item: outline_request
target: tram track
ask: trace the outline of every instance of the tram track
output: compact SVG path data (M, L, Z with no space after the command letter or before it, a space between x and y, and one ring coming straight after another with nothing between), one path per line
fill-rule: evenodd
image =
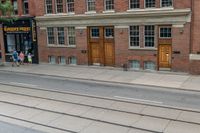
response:
M5 94L16 96L21 96L26 98L30 97L36 100L46 100L50 102L57 102L71 104L78 106L82 106L91 108L100 109L108 111L118 112L124 114L134 115L138 115L142 117L148 117L160 119L164 120L180 122L185 123L192 124L200 126L200 123L198 122L191 121L187 121L170 118L159 116L152 115L141 113L143 112L134 112L106 107L99 106L95 105L91 105L78 102L75 102L57 99L55 97L53 98L46 96L39 96L28 94L26 92L22 93L22 91L20 92L21 91L16 92L16 90L0 89L0 92L2 95ZM34 92L38 92L34 94L50 93L54 93L56 95L62 94L63 95L69 95L79 97L81 97L88 100L91 99L106 100L114 102L118 102L125 103L141 105L148 107L151 106L157 108L157 107L165 109L177 110L181 112L185 112L198 113L200 114L200 111L179 108L169 107L157 105L153 105L142 103L135 102L131 101L127 101L116 99L101 97L93 96L89 95L79 94L69 92L65 92L50 90L42 89L31 87L25 87L17 85L11 85L4 83L0 83L0 85L2 85L12 87L17 87L19 91L21 89ZM136 129L138 130L150 132L155 133L161 133L163 132L145 129L139 127L135 127L130 125L126 125L121 123L107 121L99 119L90 118L79 115L67 113L66 112L54 111L39 107L33 106L24 105L19 103L15 103L7 101L4 101L0 100L1 103L29 108L57 114L80 118L81 119L85 119L98 122L110 124L123 127ZM75 133L74 131L65 130L61 129L57 129L60 130ZM0 114L1 115L5 117L9 117L11 116L7 116ZM31 123L33 122L30 121L24 120ZM34 122L32 123L39 124L40 126L40 123L36 123ZM16 118L10 117L14 119ZM42 124L42 126L46 126L44 125ZM53 128L55 127L51 127L49 128ZM56 126L55 129L57 128Z

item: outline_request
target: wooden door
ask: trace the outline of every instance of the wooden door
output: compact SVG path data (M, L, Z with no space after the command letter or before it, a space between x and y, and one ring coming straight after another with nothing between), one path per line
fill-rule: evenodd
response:
M89 51L89 64L92 65L101 65L110 66L114 66L114 27L89 27L88 30L89 41L88 45Z
M159 45L159 68L171 68L171 62L172 54L171 45Z
M108 66L114 66L114 51L113 44L111 43L107 43L103 44L105 45L104 52L105 50L105 65Z
M104 27L104 58L105 66L114 66L114 27L110 27L108 26L109 27Z
M92 63L94 65L99 65L101 61L100 48L99 44L97 43L91 43L91 49Z

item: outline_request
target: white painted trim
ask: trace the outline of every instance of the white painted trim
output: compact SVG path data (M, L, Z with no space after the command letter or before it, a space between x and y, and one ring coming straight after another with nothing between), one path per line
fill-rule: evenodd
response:
M102 12L104 13L115 13L115 10L106 10L104 11Z
M182 24L173 24L172 27L177 28L183 28L185 26Z
M96 11L88 11L86 12L84 13L86 14L96 14Z
M128 29L130 27L128 26L114 26L114 28L119 29L117 28L122 29Z
M87 27L85 26L81 26L83 27L75 27L75 29L87 29Z
M190 60L200 60L200 54L190 54Z

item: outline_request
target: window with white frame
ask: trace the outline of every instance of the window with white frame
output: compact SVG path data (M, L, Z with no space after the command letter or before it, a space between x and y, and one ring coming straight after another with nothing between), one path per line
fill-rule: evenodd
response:
M105 37L108 38L113 38L114 36L114 28L112 27L105 27Z
M96 9L95 4L95 0L87 0L87 10L90 11L95 11Z
M59 13L63 13L63 0L56 0L56 12Z
M57 27L57 35L58 41L58 45L64 45L65 43L64 31L64 27Z
M56 60L55 56L48 56L48 60L50 64L56 64Z
M105 10L114 10L114 0L105 0Z
M66 61L65 56L60 56L58 57L59 61L59 64L63 64L62 65L66 64Z
M67 5L66 3L67 7L67 12L69 13L73 13L74 11L74 0L67 0Z
M135 70L139 70L140 68L140 61L136 60L132 60L128 62L130 63L130 68L134 69Z
M146 25L145 28L145 47L154 47L155 45L155 26L153 25Z
M90 31L91 35L91 38L98 38L100 35L100 31L99 27L91 27Z
M55 44L54 32L54 28L52 27L47 27L47 34L48 38L47 36L48 40L48 44Z
M139 39L140 39L139 35L140 31L139 30L139 26L130 26L130 47L139 47Z
M145 8L154 8L156 5L156 0L145 0Z
M144 69L147 70L155 70L156 69L155 64L153 61L145 61L144 64Z
M68 27L68 45L71 46L75 46L76 45L75 36L75 27Z
M161 7L172 7L172 0L161 0Z
M172 32L171 27L160 27L160 38L171 38L172 36Z
M48 14L52 14L53 13L52 0L46 0L46 13Z
M69 64L74 65L78 64L77 63L77 58L75 56L71 56L70 58L69 56Z
M129 5L130 9L136 9L140 8L140 0L130 0Z

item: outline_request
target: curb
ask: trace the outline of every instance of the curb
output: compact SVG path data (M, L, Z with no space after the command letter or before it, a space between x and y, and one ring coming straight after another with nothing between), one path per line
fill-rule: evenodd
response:
M5 72L11 72L27 74L35 75L44 76L49 76L61 78L65 79L76 80L88 81L92 81L100 83L116 84L116 83L120 85L127 85L129 86L134 85L141 86L152 87L156 87L156 88L160 87L168 89L181 91L196 92L200 92L200 90L193 89L189 89L174 87L160 86L152 85L140 84L132 83L128 83L113 81L100 80L94 79L86 79L74 77L61 76L48 74L33 73L29 72L23 72L8 70L0 70L0 71Z

